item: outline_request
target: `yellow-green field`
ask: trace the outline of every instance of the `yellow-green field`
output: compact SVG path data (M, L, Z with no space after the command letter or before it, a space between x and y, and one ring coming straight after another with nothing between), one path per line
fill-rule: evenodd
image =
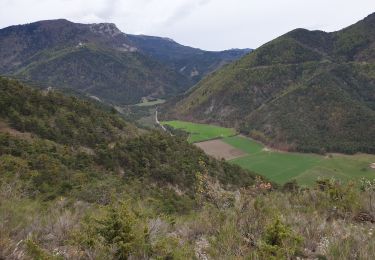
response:
M177 121L167 121L161 122L161 124L170 126L176 129L184 130L189 133L188 141L191 143L199 142L213 139L218 138L222 138L235 135L236 133L235 129L230 128L226 128L212 125L205 124L201 124L175 120Z
M320 177L325 178L329 178L333 177L342 181L357 180L363 177L368 178L375 178L375 170L370 168L370 163L375 162L375 155L362 154L352 155L333 154L326 156L322 156L313 154L291 153L268 150L262 145L246 137L237 136L222 139L223 141L249 154L248 155L229 161L242 167L256 172L277 183L282 184L294 179L299 183L305 185L311 185Z
M218 138L245 153L242 157L231 160L229 162L250 170L264 176L270 180L280 184L283 184L294 179L301 185L311 185L320 177L325 178L329 178L333 177L343 181L358 180L363 177L368 178L375 178L375 170L370 168L370 164L375 162L375 155L363 154L352 155L334 154L323 156L314 154L292 153L276 151L267 148L263 145L247 137L237 135L234 129L227 128L210 125L179 121L169 121L161 123L172 126L177 129L182 129L190 134L188 141L192 143Z

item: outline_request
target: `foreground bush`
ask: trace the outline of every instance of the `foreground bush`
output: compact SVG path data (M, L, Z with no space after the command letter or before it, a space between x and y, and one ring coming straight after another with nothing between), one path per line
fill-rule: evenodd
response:
M131 198L125 194L119 196L129 201L125 203L115 200L107 206L99 206L95 203L84 203L76 200L60 199L47 204L36 202L31 203L18 195L0 204L0 222L1 226L0 241L0 257L7 259L144 259L152 258L157 259L245 259L317 259L371 259L375 256L374 211L373 190L355 188L350 184L344 185L332 180L320 180L315 188L288 192L266 189L259 185L235 191L224 190L209 180L199 199L202 206L188 213L158 213L158 206L149 200ZM330 188L322 188L322 182L327 183ZM129 186L126 192L132 192ZM343 207L343 203L349 204ZM334 183L334 187L329 186Z

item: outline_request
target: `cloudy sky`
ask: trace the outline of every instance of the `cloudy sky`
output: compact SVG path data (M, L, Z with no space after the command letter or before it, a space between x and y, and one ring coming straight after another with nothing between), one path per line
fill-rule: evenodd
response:
M276 37L295 28L320 29L326 31L334 31L347 26L361 19L375 11L375 0L0 0L0 28L16 24L20 24L49 19L65 18L72 21L85 23L110 22L114 23L124 32L134 34L141 34L161 36L171 38L182 44L209 50L219 50L233 48L255 48Z

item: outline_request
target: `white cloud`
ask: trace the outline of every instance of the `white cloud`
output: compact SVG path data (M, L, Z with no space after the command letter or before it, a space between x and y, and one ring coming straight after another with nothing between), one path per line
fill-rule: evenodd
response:
M40 20L64 18L77 22L89 23L96 22L112 22L117 24L120 29L127 33L137 33L170 37L183 44L213 50L237 47L256 47L288 31L298 27L331 31L347 26L375 11L375 0L369 0L281 0L126 0L0 0L0 27L31 22Z

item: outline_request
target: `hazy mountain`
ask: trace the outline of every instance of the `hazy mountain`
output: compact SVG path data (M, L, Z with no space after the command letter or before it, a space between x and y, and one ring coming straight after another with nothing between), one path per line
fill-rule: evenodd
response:
M185 91L194 84L195 80L200 77L230 61L240 57L243 51L207 52L183 46L173 43L174 48L165 47L163 41L170 42L161 38L126 35L119 30L114 24L80 24L62 20L42 21L24 25L11 26L0 30L0 73L15 76L22 79L39 83L45 86L53 86L67 88L83 91L107 101L123 104L138 103L143 96L169 97ZM171 54L167 54L170 48ZM157 43L154 39L159 39Z
M139 35L128 35L128 39L144 53L166 64L187 77L193 80L193 82L197 82L209 73L214 71L222 66L240 58L250 52L251 52L251 49L236 49L221 51L206 51L199 49L181 45L171 39L158 37Z
M245 133L278 147L286 149L317 152L326 150L348 152L362 151L374 153L375 141L375 54L375 13L345 29L331 33L301 29L294 30L266 44L239 60L208 76L184 96L180 97L170 109L169 116L207 122L213 122L229 126L235 126Z

